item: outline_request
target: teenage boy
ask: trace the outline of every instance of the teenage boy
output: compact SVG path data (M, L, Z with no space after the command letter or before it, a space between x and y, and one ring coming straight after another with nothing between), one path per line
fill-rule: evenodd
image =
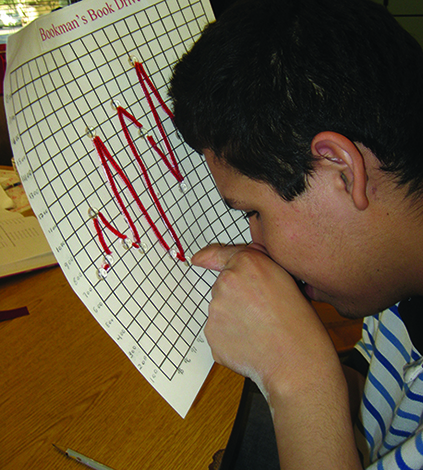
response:
M221 271L212 291L206 334L216 361L255 381L267 399L272 412L282 469L423 469L422 417L423 413L423 348L420 321L423 314L423 221L423 53L419 46L381 6L366 0L244 0L225 12L216 22L208 26L190 52L176 65L170 91L174 103L175 123L188 144L204 155L223 198L232 209L244 211L249 221L253 243L249 246L209 246L191 259L196 266ZM309 299L331 303L346 318L364 317L363 336L348 367L341 366L333 346Z

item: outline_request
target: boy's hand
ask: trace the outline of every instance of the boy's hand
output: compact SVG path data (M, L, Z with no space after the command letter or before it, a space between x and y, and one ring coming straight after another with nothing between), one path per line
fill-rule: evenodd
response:
M287 385L303 378L305 368L310 367L315 368L316 362L326 354L333 355L334 351L332 344L314 309L302 294L295 281L284 269L269 258L262 247L254 245L247 246L223 246L211 245L198 252L192 259L194 265L221 272L212 290L212 298L209 308L209 318L205 329L205 333L216 361L245 376L249 376L267 391L271 392L274 380L280 386L281 381Z
M209 317L205 331L216 361L255 381L266 397L271 408L278 445L281 467L285 469L362 469L355 445L348 400L348 390L338 357L330 339L315 311L300 291L293 278L280 266L271 260L262 246L209 246L195 255L192 260L195 265L219 271L219 276L212 289L212 298L209 308Z

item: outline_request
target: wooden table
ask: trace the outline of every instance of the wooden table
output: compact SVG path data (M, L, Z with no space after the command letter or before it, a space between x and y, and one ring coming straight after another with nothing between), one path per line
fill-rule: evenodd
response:
M171 470L188 470L207 469L215 452L225 447L237 409L243 384L243 378L220 366L215 365L187 417L183 420L147 382L91 315L70 287L60 269L56 267L0 280L0 310L28 307L29 315L0 323L0 468L4 470L43 469L79 469L81 465L62 456L53 448L52 443L72 448L117 470L146 469ZM350 348L359 335L360 325L354 321L350 330L345 323L332 309L324 307L321 314L329 329L336 345L341 351Z

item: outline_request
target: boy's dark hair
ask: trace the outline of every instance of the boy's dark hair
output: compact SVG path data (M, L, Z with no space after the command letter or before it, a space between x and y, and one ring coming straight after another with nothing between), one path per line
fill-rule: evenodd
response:
M335 131L367 147L380 159L382 169L393 174L399 185L409 184L409 193L421 194L423 190L423 161L421 140L423 136L423 52L419 45L382 6L368 0L245 0L238 2L213 23L207 26L199 40L175 67L170 89L174 105L175 124L188 144L200 152L206 148L247 176L270 184L284 199L289 200L302 193L313 170L313 159L310 149L312 138L321 131Z

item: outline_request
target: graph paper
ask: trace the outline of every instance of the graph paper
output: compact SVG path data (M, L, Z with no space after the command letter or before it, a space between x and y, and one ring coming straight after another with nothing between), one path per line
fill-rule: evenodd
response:
M248 225L242 217L228 211L221 199L203 159L184 144L174 128L166 91L173 64L190 46L213 16L208 2L183 0L151 1L115 0L111 2L86 0L40 18L9 38L7 50L7 71L5 81L6 114L16 165L33 210L69 283L91 313L144 376L181 416L185 416L214 362L202 331L206 321L210 290L216 275L190 266L189 258L200 248L212 242L231 243L246 242Z

